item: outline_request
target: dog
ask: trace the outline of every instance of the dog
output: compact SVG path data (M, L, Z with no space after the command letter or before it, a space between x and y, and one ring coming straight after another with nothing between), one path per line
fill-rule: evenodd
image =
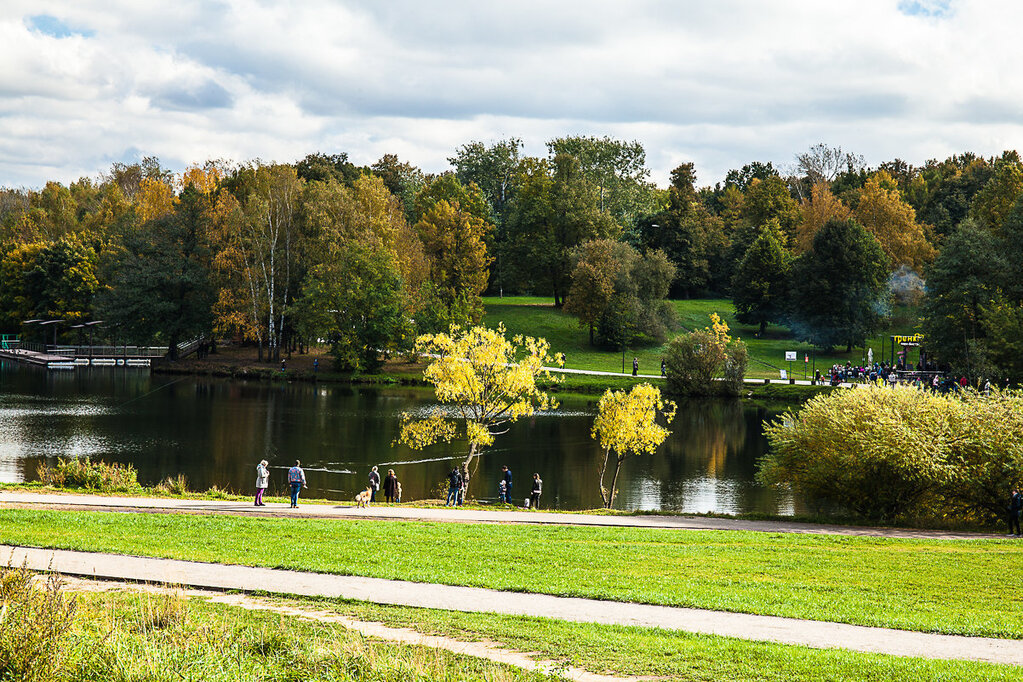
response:
M372 492L370 488L368 488L363 491L357 494L355 497L356 507L368 507L370 503Z

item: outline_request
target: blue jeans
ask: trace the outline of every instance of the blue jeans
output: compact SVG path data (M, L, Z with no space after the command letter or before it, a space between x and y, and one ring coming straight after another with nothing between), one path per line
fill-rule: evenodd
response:
M458 501L457 500L459 489L457 488L449 488L446 501L446 506L451 506Z
M297 506L299 494L301 487L301 483L291 483L291 502L292 506Z
M510 485L506 485L505 496L504 502L511 504L512 502L512 486Z

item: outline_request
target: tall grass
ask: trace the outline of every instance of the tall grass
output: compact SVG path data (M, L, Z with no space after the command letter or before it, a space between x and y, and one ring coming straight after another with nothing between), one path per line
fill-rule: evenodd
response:
M137 475L137 471L133 466L99 461L93 462L89 457L85 458L58 458L56 466L38 465L37 472L39 479L44 483L55 487L84 488L105 492L129 492L141 490Z
M320 624L278 615L264 615L167 593L109 593L69 596L59 576L51 575L40 581L24 568L0 567L0 682L134 682L144 680L202 680L206 682L327 680L339 682L471 681L548 680L542 675L516 671L501 665L421 647L376 642L334 624Z

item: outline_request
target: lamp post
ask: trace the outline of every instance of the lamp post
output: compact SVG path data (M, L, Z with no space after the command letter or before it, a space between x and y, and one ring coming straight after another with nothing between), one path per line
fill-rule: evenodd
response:
M53 335L53 346L56 347L57 343L57 324L65 322L63 319L54 319L52 320L46 320L39 322L40 326L53 325L54 334Z

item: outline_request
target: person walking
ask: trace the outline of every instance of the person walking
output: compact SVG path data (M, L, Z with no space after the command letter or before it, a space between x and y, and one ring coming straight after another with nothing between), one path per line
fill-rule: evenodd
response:
M380 487L380 477L377 466L373 466L369 475L368 478L369 487L371 491L371 497L370 502L375 502L375 496Z
M265 506L262 500L263 496L268 485L268 481L269 473L267 467L269 463L265 459L260 461L256 468L257 475L255 484L256 490L254 506Z
M632 375L637 377L638 373L639 364L638 361L638 357L634 357L632 365Z
M512 502L512 474L507 465L502 466L503 476L503 482L505 483L504 498L504 502L511 504Z
M530 496L530 507L533 509L538 509L540 498L542 491L542 481L540 478L538 473L534 473L533 478L532 488Z
M307 488L306 477L302 468L300 460L296 460L294 466L288 470L288 480L291 490L291 508L297 508L299 495L301 488Z
M1018 489L1014 489L1011 494L1008 506L1008 510L1009 536L1019 537L1021 535L1020 522L1020 514L1023 509L1023 497Z
M454 506L458 501L459 494L462 487L462 478L460 473L457 468L453 468L448 476L449 480L449 487L445 506Z
M383 488L385 496L385 501L393 504L398 496L398 491L399 485L398 480L393 469L389 469L386 477L383 483Z
M660 365L661 375L662 377L666 377L666 363L664 359L662 357Z

